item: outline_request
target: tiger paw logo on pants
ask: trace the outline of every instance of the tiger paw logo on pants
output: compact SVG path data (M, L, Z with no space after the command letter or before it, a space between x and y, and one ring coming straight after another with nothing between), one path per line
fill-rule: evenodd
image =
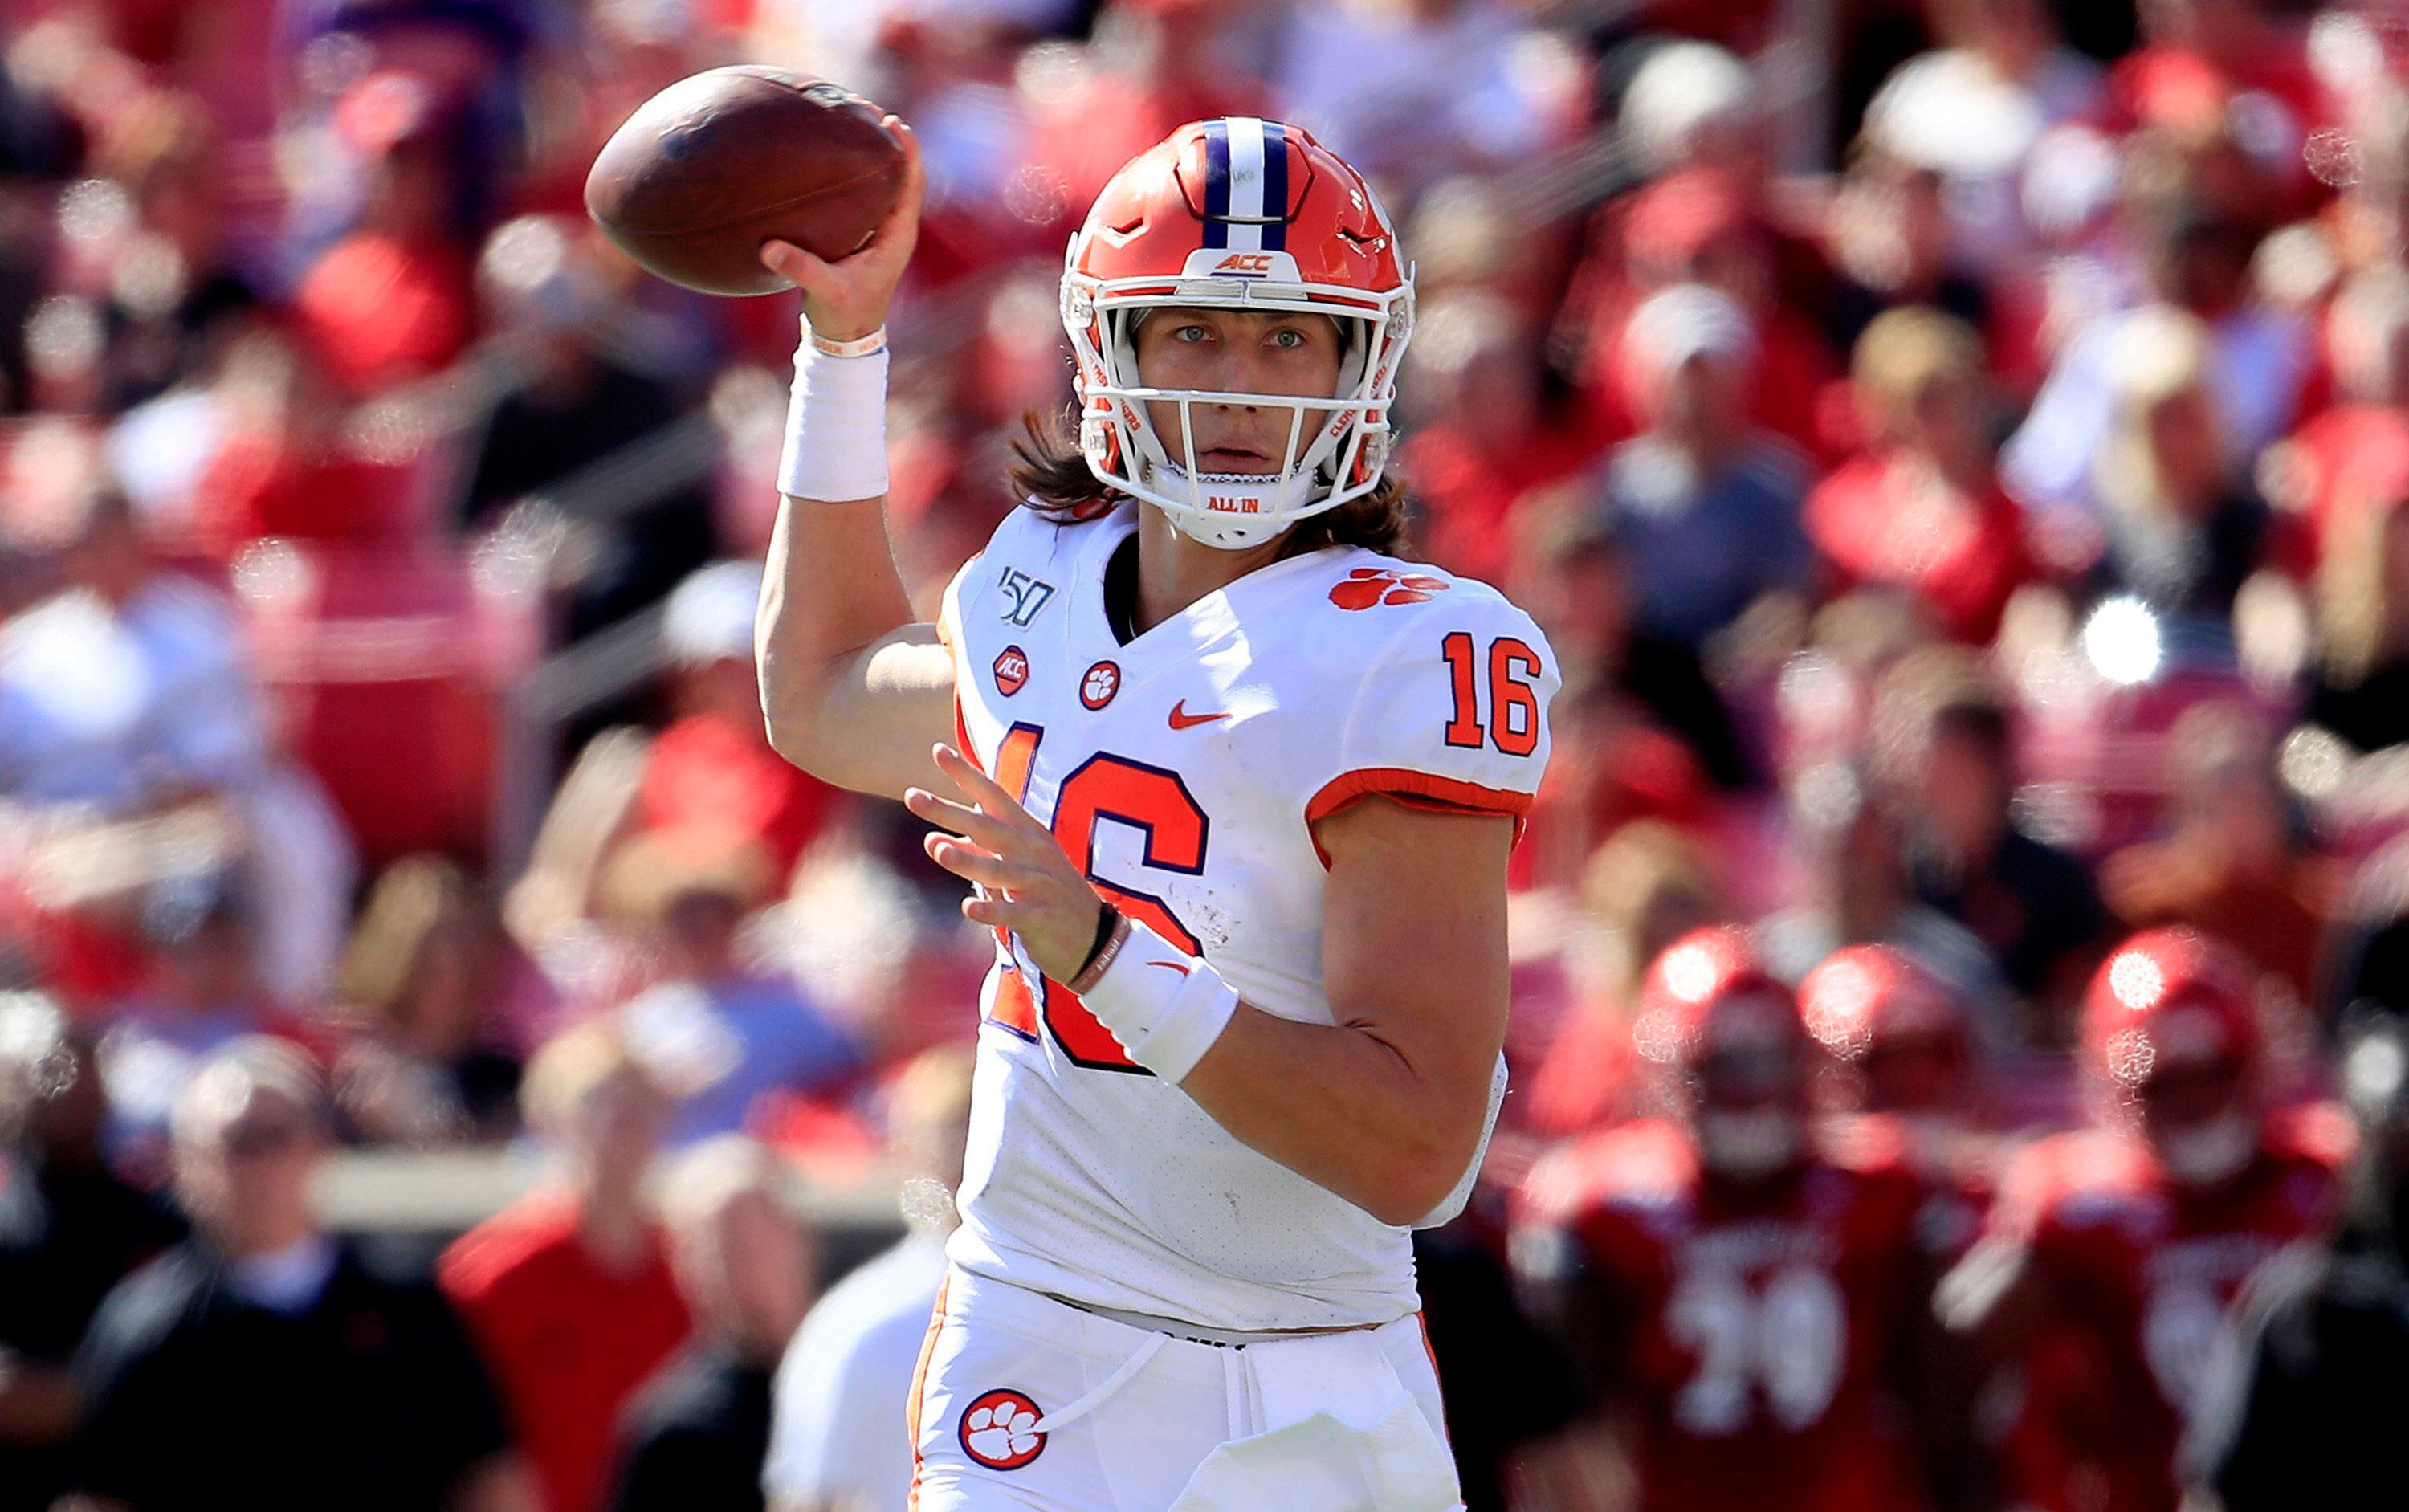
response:
M977 1463L994 1470L1016 1470L1036 1460L1045 1447L1046 1434L1033 1431L1043 1412L1024 1392L998 1389L982 1394L968 1404L959 1420L959 1437L965 1453Z

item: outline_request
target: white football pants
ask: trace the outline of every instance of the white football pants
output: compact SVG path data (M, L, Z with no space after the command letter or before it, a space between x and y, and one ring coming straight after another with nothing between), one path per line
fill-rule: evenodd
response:
M1451 1512L1462 1501L1445 1433L1439 1386L1418 1316L1373 1329L1231 1345L1204 1344L1104 1318L1029 1290L953 1269L937 1301L911 1406L916 1467L911 1512Z

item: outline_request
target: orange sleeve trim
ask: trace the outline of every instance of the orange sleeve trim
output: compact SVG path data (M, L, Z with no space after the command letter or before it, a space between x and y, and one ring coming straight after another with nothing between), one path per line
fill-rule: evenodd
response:
M933 1305L931 1318L921 1347L912 1378L906 1411L906 1431L910 1440L913 1462L913 1473L907 1495L906 1512L916 1512L923 1462L919 1443L921 1431L922 1403L928 1373L946 1314L946 1294L950 1278L942 1282Z
M961 654L955 636L949 627L949 615L942 610L932 626L941 646L946 654L958 686L960 683L962 664Z
M962 589L962 582L970 570L984 555L983 550L966 560L940 598L932 626L939 641L954 666L958 685L960 680L961 653L952 623L954 608L958 605Z
M1534 795L1400 768L1369 768L1346 772L1325 784L1307 804L1305 817L1307 828L1364 797L1378 795L1426 812L1505 814L1514 820L1514 842L1521 841ZM1327 870L1329 858L1317 838L1313 839L1316 853Z

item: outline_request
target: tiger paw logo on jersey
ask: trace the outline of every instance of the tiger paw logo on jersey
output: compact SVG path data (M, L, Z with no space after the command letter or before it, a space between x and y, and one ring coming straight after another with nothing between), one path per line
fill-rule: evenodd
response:
M1408 574L1382 569L1358 568L1351 570L1348 578L1329 590L1331 602L1349 611L1364 611L1380 604L1393 605L1424 601L1450 586L1444 579L1425 574Z
M1084 675L1081 684L1081 701L1089 711L1099 711L1110 703L1118 692L1121 674L1117 665L1108 659L1093 664Z
M967 1406L959 1421L958 1435L964 1452L981 1466L999 1471L1014 1471L1033 1462L1044 1450L1047 1435L1034 1430L1042 1411L1024 1392L998 1389L979 1395Z
M1028 681L1029 664L1025 652L1016 644L1006 646L995 658L991 670L1000 695L1009 698L1020 691Z

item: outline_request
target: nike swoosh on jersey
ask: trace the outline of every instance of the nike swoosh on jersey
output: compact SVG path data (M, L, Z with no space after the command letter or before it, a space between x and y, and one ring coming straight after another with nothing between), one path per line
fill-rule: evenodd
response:
M1177 702L1168 715L1170 727L1176 730L1230 717L1227 711L1208 713L1190 714L1184 711L1184 698Z
M1189 965L1166 961L1156 960L1147 962L1147 964L1167 970L1171 970L1184 976L1191 974L1191 969Z

